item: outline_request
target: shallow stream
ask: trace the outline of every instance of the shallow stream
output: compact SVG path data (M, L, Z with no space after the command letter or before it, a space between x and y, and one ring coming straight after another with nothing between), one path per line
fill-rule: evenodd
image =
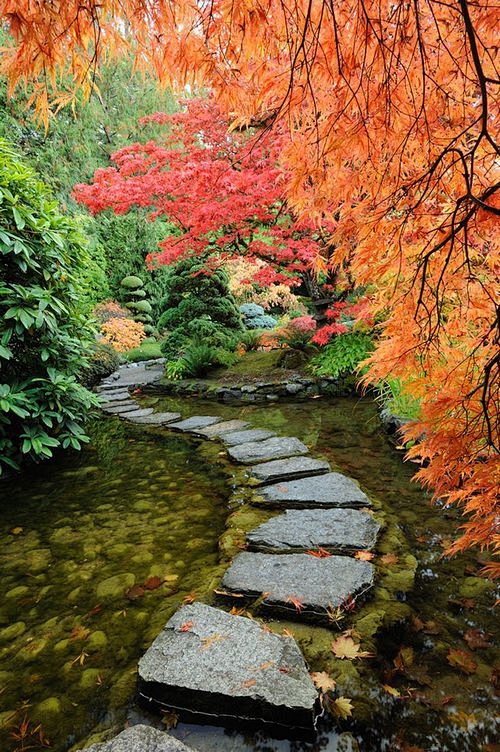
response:
M122 727L127 714L132 723L144 718L132 701L137 660L184 598L208 599L225 567L220 563L217 546L228 514L232 468L225 462L220 445L186 438L163 429L132 426L114 417L95 421L92 445L82 453L64 457L2 487L0 568L0 749L6 752L49 748L61 752L112 726ZM315 745L180 724L171 732L201 752L240 750L271 752L355 750L341 731L352 731L362 752L495 752L495 693L499 685L498 654L494 648L496 596L491 583L476 577L481 564L474 555L446 560L441 554L456 525L454 512L432 508L426 495L409 481L415 467L406 464L384 434L372 401L343 399L238 407L218 403L145 397L159 409L178 409L183 415L210 414L247 419L253 426L302 439L316 456L326 456L333 468L355 478L398 526L396 559L413 554L419 563L413 588L403 587L394 598L405 607L405 618L378 632L373 656L359 670L365 702L358 701L362 721L355 726L325 721ZM385 535L383 556L390 554L391 538ZM307 641L303 626L296 637Z

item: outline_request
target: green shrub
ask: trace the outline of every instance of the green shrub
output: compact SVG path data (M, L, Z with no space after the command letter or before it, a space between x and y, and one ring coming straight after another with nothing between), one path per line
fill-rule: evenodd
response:
M144 284L142 280L139 277L132 275L126 277L121 280L121 286L129 289L134 290L138 288L142 288Z
M81 371L80 378L80 382L87 387L92 387L99 383L102 379L108 376L116 370L120 363L120 357L114 348L110 345L104 343L96 342L88 354L88 363L85 368Z
M207 344L212 347L221 348L227 350L234 350L237 346L243 333L235 333L229 330L205 316L190 321L178 327L168 335L162 344L162 351L165 357L169 359L173 359L181 356L186 349L192 344Z
M348 332L337 336L316 355L310 361L309 368L315 376L329 376L335 378L348 375L354 373L359 363L367 357L373 349L373 343L371 338L368 334Z
M234 353L202 343L199 344L191 343L182 356L176 360L168 362L166 366L166 377L174 380L187 377L201 377L207 374L211 370L220 366L227 367L233 363L237 357Z
M264 309L262 306L252 303L249 303L239 306L239 310L243 317L245 329L273 329L277 324L277 319L266 314Z
M408 384L403 384L400 379L395 378L391 378L382 384L378 385L378 394L377 399L393 415L404 419L417 420L420 416L420 401L408 392Z
M89 440L83 430L84 421L91 407L97 404L97 399L79 383L76 377L86 364L85 354L95 341L82 312L84 308L80 280L85 275L86 251L77 223L62 215L43 184L38 181L31 170L25 167L8 144L0 139L0 366L1 370L0 401L0 473L3 466L17 468L22 458L43 459L51 456L54 448L81 448L81 442Z

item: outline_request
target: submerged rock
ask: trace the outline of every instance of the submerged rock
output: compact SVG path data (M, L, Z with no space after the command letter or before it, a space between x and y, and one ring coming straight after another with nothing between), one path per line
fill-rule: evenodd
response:
M258 485L277 482L283 480L292 480L310 476L321 475L330 471L330 466L328 462L324 460L313 459L308 457L296 457L292 458L272 461L250 467L251 477Z
M248 426L248 422L242 420L238 420L223 421L221 422L196 431L197 434L206 438L213 438L221 436L226 433L233 432L246 428Z
M211 416L193 416L180 422L174 423L169 426L171 429L183 432L193 432L222 421L221 417Z
M231 615L219 609L198 603L184 607L173 616L139 663L139 690L140 698L158 708L171 708L195 714L217 724L232 724L239 720L275 726L313 730L316 711L317 693L309 675L304 659L294 639L267 632L255 621L244 617Z
M284 481L264 488L258 493L265 501L274 506L293 507L355 507L370 506L371 502L367 496L353 480L339 473L332 472L312 478Z
M250 430L238 431L228 433L221 437L223 442L227 445L232 446L249 442L261 441L276 436L273 432L267 430L257 429L248 429Z
M247 534L247 540L251 547L264 551L275 552L283 552L302 551L321 547L329 551L353 551L372 548L375 544L380 526L370 514L352 509L306 509L304 510L290 510L279 516L272 518Z
M127 728L112 740L92 745L78 752L190 752L191 748L166 733L145 725L138 725Z
M279 459L296 455L307 454L309 450L298 438L292 437L274 437L263 441L251 442L245 443L228 449L228 454L231 459L241 463L250 464L255 462Z
M306 554L288 554L276 555L260 553L243 552L236 557L224 576L221 586L227 591L245 595L259 597L265 594L263 604L270 607L299 611L303 608L308 611L319 614L325 613L329 607L337 608L343 604L347 598L361 595L373 586L374 578L374 568L370 563L345 556L334 556L319 558Z

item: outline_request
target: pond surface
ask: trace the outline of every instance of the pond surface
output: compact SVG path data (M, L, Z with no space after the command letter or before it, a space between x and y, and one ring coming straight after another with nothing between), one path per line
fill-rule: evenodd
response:
M83 453L37 469L36 476L3 485L0 519L2 531L0 601L0 735L0 749L10 752L43 748L44 733L56 752L62 752L97 730L123 722L126 711L133 723L143 717L131 703L138 659L185 596L207 597L223 570L216 549L228 511L230 469L219 456L220 445L190 440L161 429L147 429L111 418L95 422L92 446ZM496 596L490 583L476 578L480 564L473 555L447 560L440 557L457 521L453 512L432 508L426 495L410 482L414 467L405 465L384 434L372 401L341 399L239 407L209 402L144 398L161 409L178 409L183 415L210 414L247 419L252 425L303 439L316 455L326 456L334 468L357 479L367 493L396 518L408 551L416 556L419 564L413 589L397 596L408 605L408 618L377 636L376 657L367 661L361 673L372 716L355 726L325 723L314 745L181 724L172 732L200 752L237 750L271 752L333 751L343 749L338 734L348 729L357 737L361 752L495 752L495 691L499 683L494 645Z

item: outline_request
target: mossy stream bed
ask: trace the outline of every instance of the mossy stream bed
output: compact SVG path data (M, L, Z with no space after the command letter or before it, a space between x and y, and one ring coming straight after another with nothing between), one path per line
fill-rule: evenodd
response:
M270 513L234 496L231 487L235 468L227 463L220 444L182 437L165 429L131 425L108 417L92 425L92 443L82 454L64 457L1 486L0 613L0 749L9 752L47 747L62 752L104 732L144 718L133 701L137 661L175 609L187 598L210 600L231 555L237 550L245 531ZM270 628L292 630L313 670L326 671L337 680L339 692L353 699L355 723L324 721L315 745L182 724L171 732L198 750L340 751L339 733L350 730L364 752L456 752L495 752L495 695L499 682L493 583L477 578L480 563L475 555L446 560L441 555L457 523L454 511L432 508L426 495L409 481L415 467L404 463L383 432L372 401L341 399L241 407L197 401L145 396L143 402L184 414L215 414L246 419L254 426L301 438L314 455L327 457L334 469L356 478L374 502L374 512L385 526L376 551L377 584L367 602L343 622L318 625L271 621ZM335 659L329 650L332 639L351 626L373 657L352 661Z

